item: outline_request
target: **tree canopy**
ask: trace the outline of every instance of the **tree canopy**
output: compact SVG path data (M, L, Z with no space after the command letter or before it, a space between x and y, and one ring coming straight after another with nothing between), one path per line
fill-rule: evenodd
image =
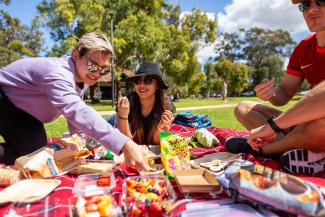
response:
M25 56L38 56L42 48L43 39L42 38L42 33L39 29L40 23L37 17L35 18L30 26L22 25L19 19L10 16L6 11L0 10L0 67L5 66L12 62ZM8 0L4 0L0 2L1 3L8 4L11 2Z
M109 35L111 27L111 20L113 20L114 42L114 47L116 54L116 62L117 68L128 67L132 69L144 60L151 60L160 63L163 71L167 77L173 77L169 80L179 85L190 85L192 76L200 72L200 66L196 54L200 48L208 45L216 40L216 20L209 20L206 14L197 9L193 9L191 13L185 14L182 18L180 15L180 9L178 5L169 4L164 0L152 0L148 1L134 0L130 1L122 0L107 0L83 1L64 0L48 1L44 0L38 5L38 9L45 25L50 28L50 32L52 39L58 43L48 54L49 56L69 53L75 43L77 38L87 32L94 31L101 31Z
M231 61L235 61L244 63L250 67L252 71L251 70L252 87L259 83L265 78L271 78L273 75L278 81L283 74L284 62L285 58L289 57L296 43L292 39L290 35L287 31L279 29L277 30L270 30L254 27L249 29L240 29L239 31L232 33L225 33L222 35L221 39L216 47L217 59L227 58Z
M208 18L207 14L196 8L189 12L181 13L179 4L170 4L165 0L150 0L146 1L138 0L42 0L37 6L38 14L29 26L21 24L20 20L11 16L4 11L0 11L0 66L4 66L17 59L27 56L37 56L45 52L41 29L43 27L49 30L51 38L55 43L51 50L46 51L45 56L59 56L70 53L77 41L83 34L93 31L101 31L109 37L112 29L114 34L113 43L116 55L115 60L115 68L118 75L124 68L135 70L138 65L145 60L154 61L159 63L172 92L178 92L185 96L202 93L208 97L211 91L220 92L223 80L227 81L230 92L237 94L247 88L251 88L265 78L275 77L277 81L283 75L285 58L288 58L295 44L288 32L283 30L271 30L254 27L249 29L241 29L232 33L222 33L217 37L217 20ZM197 56L199 50L216 43L215 49L216 59L211 58L202 68ZM11 0L0 0L0 4L10 4ZM122 76L116 76L117 80Z

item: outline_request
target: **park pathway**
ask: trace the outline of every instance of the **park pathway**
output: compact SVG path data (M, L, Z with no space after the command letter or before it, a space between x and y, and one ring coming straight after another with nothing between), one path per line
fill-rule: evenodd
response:
M182 108L176 108L177 112L182 111L194 110L205 109L222 108L234 107L238 104L237 103L235 104L227 104L219 105L203 106L188 107ZM115 113L115 111L99 111L97 112L101 115L111 115Z

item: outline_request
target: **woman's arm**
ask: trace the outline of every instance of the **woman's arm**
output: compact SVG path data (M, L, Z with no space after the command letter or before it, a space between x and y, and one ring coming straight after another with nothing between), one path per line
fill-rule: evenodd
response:
M117 128L125 135L131 139L132 139L132 136L129 124L128 118L130 109L130 105L129 101L127 97L122 97L118 99L117 110L116 119L117 117Z
M162 113L160 121L158 124L156 129L153 130L155 130L153 139L155 144L160 144L160 132L164 131L168 131L169 130L174 119L174 115L171 111L167 110L166 110Z

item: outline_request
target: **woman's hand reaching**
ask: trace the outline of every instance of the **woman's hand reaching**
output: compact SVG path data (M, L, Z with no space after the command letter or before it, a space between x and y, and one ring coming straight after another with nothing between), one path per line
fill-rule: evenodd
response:
M167 110L166 110L162 113L160 121L158 125L158 129L161 131L168 131L174 119L174 115L171 111Z

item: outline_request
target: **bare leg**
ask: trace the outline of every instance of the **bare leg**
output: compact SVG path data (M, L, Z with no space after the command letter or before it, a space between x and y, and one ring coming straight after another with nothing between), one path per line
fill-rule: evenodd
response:
M325 118L320 119L305 123L296 127L290 132L279 140L271 143L266 144L263 148L263 153L266 155L276 154L280 154L293 149L304 149L309 150L315 152L325 152Z
M264 125L269 117L273 116L277 116L281 114L283 112L281 111L276 109L268 106L263 105L259 103L252 101L241 101L236 107L234 111L234 113L238 121L240 122L249 130L253 129L260 126Z

